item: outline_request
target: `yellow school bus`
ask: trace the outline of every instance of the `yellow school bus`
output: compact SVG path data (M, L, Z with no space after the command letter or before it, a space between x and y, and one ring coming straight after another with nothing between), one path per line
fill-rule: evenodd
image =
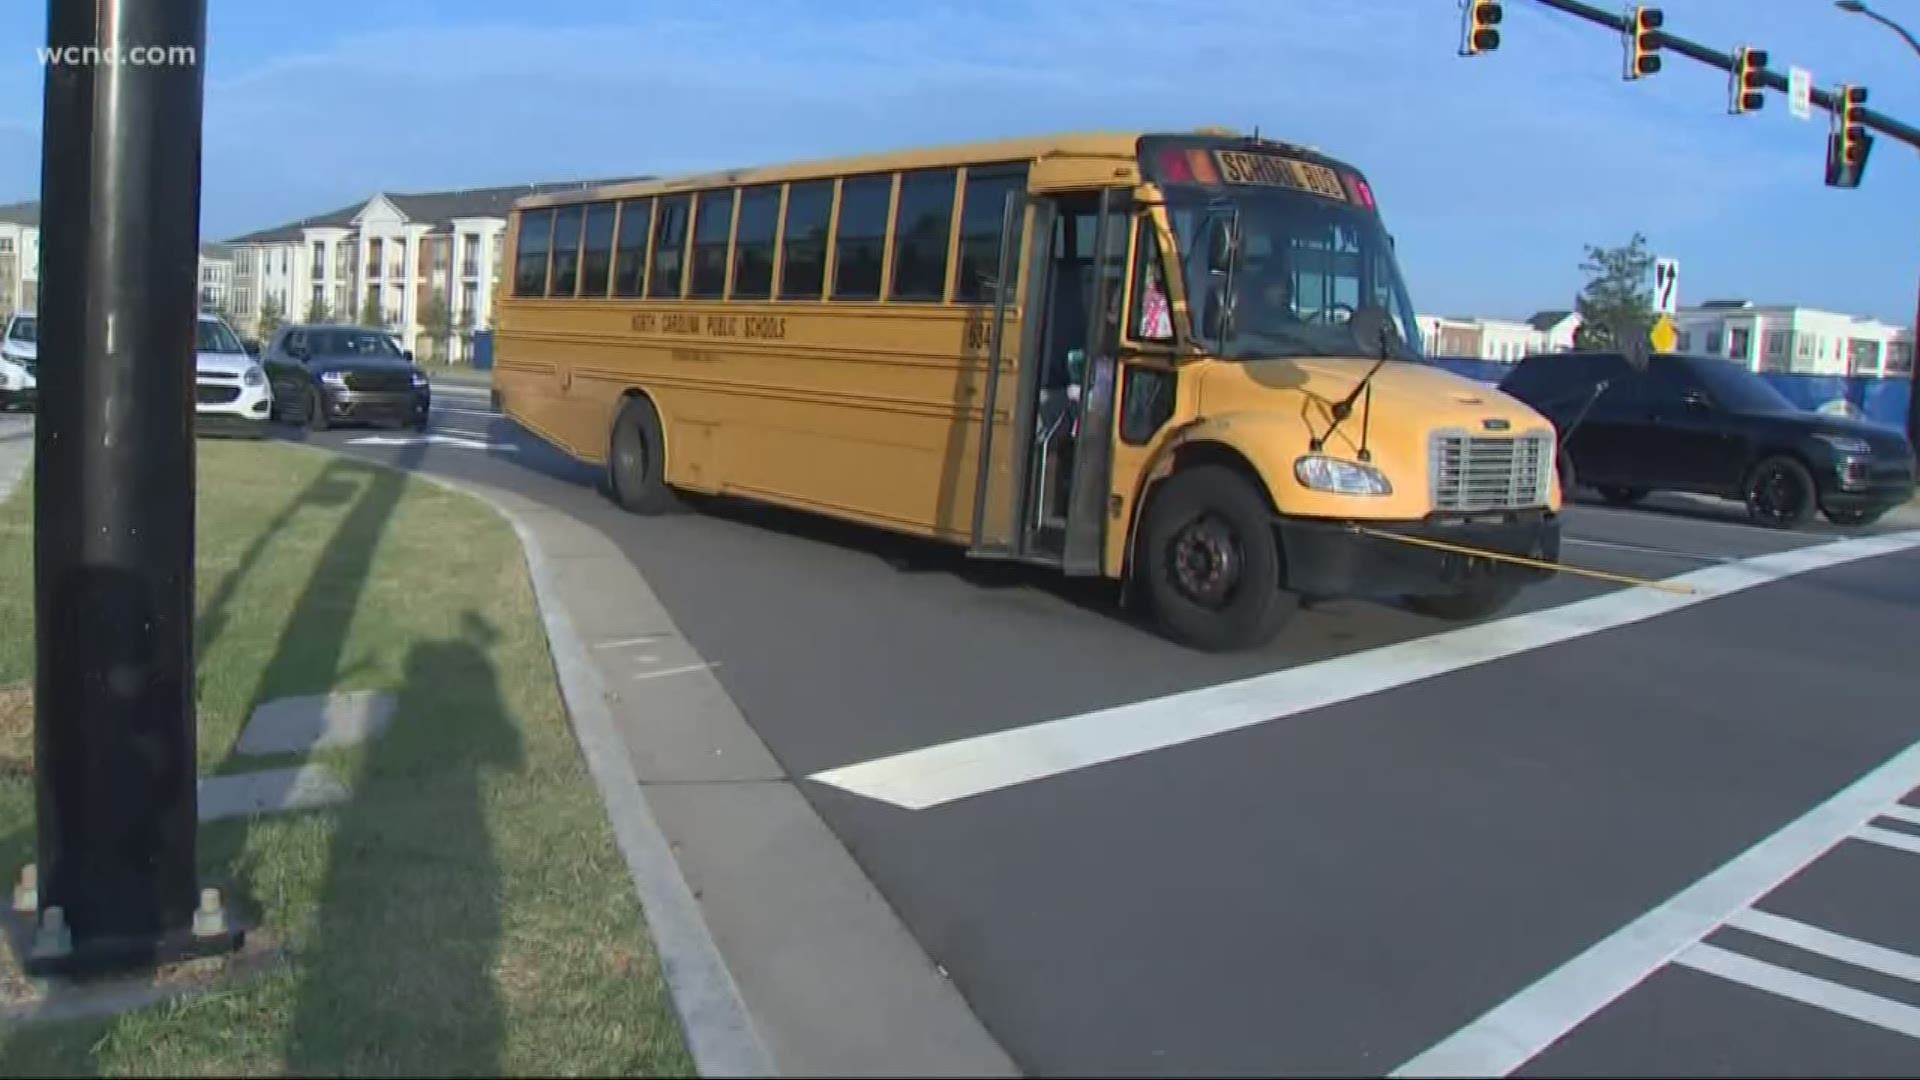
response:
M1171 638L1202 649L1238 649L1271 639L1304 597L1389 597L1440 619L1473 619L1498 609L1541 570L1461 551L1557 559L1560 498L1552 424L1512 398L1424 363L1416 321L1371 185L1357 169L1309 148L1211 129L1187 133L1066 135L638 182L524 198L512 212L509 286L497 305L495 391L509 418L582 461L604 466L611 496L636 513L665 510L678 490L744 497L964 546L973 554L1117 580Z

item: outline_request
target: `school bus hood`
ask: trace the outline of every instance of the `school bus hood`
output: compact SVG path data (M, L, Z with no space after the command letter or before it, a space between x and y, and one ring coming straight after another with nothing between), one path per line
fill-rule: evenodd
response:
M1384 429L1417 425L1422 431L1453 426L1481 432L1486 421L1502 421L1513 434L1550 427L1548 421L1525 404L1489 386L1427 364L1392 359L1382 366L1371 381L1372 425L1377 436ZM1267 411L1277 407L1294 416L1302 416L1302 404L1280 404L1274 400L1274 392L1305 396L1304 413L1317 428L1329 423L1333 405L1355 389L1375 361L1358 358L1314 358L1223 362L1209 365L1200 389L1202 412L1216 415L1244 410ZM1359 424L1367 397L1363 393L1342 429Z

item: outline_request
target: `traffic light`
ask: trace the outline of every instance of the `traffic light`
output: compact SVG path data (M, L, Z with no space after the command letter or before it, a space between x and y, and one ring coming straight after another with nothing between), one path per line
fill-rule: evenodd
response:
M1497 49L1500 43L1500 33L1497 28L1503 18L1502 4L1494 0L1465 0L1463 7L1463 21L1461 55L1471 56Z
M1664 16L1661 9L1636 5L1630 12L1626 40L1626 62L1625 77L1631 81L1661 71L1662 61L1654 35L1664 25Z
M1867 131L1860 113L1867 100L1867 90L1863 87L1842 85L1835 95L1834 130L1830 136L1826 180L1829 187L1856 188L1861 182L1873 142Z
M1743 46L1734 53L1730 84L1729 111L1734 114L1743 114L1762 110L1765 100L1764 74L1770 60L1766 51Z

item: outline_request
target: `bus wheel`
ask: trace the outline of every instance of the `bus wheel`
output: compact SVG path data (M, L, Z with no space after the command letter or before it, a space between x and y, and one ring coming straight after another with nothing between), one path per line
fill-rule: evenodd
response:
M1229 651L1257 646L1273 638L1298 606L1298 598L1282 590L1282 559L1271 513L1259 493L1235 471L1219 466L1202 466L1173 476L1156 495L1148 511L1141 572L1146 596L1166 635L1181 643L1205 651Z
M612 498L625 509L640 514L660 514L672 508L676 499L664 479L664 442L657 413L646 399L637 396L628 398L617 415L613 426L607 469L607 485Z

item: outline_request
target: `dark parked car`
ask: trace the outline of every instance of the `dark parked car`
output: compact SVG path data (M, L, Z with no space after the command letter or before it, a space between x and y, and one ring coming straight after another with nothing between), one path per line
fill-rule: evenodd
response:
M1782 396L1772 385L1736 362L1701 356L1654 354L1644 372L1632 368L1622 355L1596 352L1547 354L1526 358L1499 386L1548 417L1562 434L1563 459L1575 482L1592 487L1610 504L1628 505L1657 490L1693 492L1742 501L1755 523L1777 528L1797 528L1819 511L1838 525L1868 525L1914 495L1915 452L1902 431L1801 409Z
M273 387L275 416L319 431L337 422L375 422L424 430L429 422L430 390L426 374L415 365L411 351L403 350L390 333L374 328L338 325L289 325L277 331L261 359Z

